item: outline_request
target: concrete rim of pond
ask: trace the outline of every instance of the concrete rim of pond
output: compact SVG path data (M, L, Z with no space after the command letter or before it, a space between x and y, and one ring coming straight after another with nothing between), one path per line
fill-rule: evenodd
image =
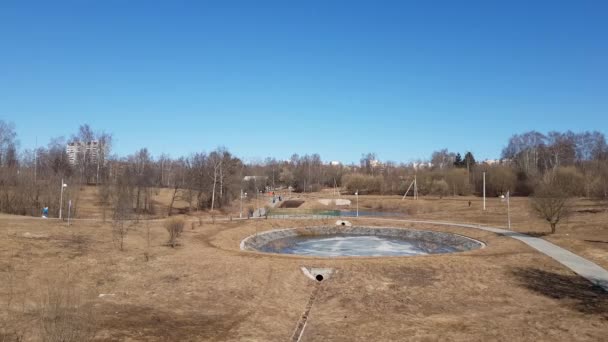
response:
M305 237L318 238L325 236L360 236L399 239L405 241L413 241L446 245L455 250L448 252L432 252L420 254L419 256L442 254L451 254L485 248L486 244L479 240L460 234L433 230L392 227L368 226L355 226L351 227L339 226L314 226L312 227L289 228L270 230L248 236L241 241L240 250L279 256L330 258L378 258L415 256L419 255L341 255L329 256L309 255L294 253L285 253L262 250L266 245L278 240L284 239Z

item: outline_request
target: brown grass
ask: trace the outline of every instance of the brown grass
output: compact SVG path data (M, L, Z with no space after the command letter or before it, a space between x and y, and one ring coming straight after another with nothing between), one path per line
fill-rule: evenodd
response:
M569 209L570 215L558 224L556 234L550 234L551 230L549 224L532 209L528 197L512 197L511 202L511 212L512 230L541 237L591 260L608 269L608 202L588 199L577 199L573 201ZM413 219L438 220L465 223L476 223L504 228L507 226L507 204L498 198L486 198L486 211L482 211L483 205L482 198L471 196L446 197L442 198L429 196L421 197L418 201L409 197L402 201L401 196L389 196L369 195L359 197L359 210L364 210L405 213ZM299 198L306 201L300 208L318 207L316 199L321 198L327 198L327 194L319 193L311 194L298 194ZM355 210L356 202L356 197L351 195L344 195L340 198L350 199L353 205L343 209ZM322 207L328 210L328 205Z
M161 221L149 221L149 234L143 221L135 225L125 240L125 251L117 254L113 248L110 222L77 221L69 228L57 221L0 215L0 275L2 280L10 278L13 282L0 281L0 317L8 317L5 302L11 288L21 289L26 299L42 287L49 276L68 268L78 281L78 288L94 290L94 295L82 297L82 303L90 306L96 322L96 340L165 341L225 341L285 341L290 337L316 283L303 276L299 267L333 267L338 272L321 284L310 314L303 341L376 341L425 340L476 341L503 340L519 341L540 340L568 341L604 339L608 323L608 296L551 259L513 239L474 229L380 221L352 220L355 224L410 227L463 234L487 243L487 248L461 253L417 257L328 259L270 255L238 250L240 241L247 236L266 230L333 224L334 220L249 220L198 224L198 219L186 218L188 225L196 221L196 229L183 230L181 248L166 248L167 234ZM488 199L488 211L482 213L479 198L401 200L397 197L361 196L359 203L373 207L381 199L383 208L393 206L418 218L480 223L505 226L505 205L496 199ZM603 203L579 199L573 214L553 235L543 237L608 267L608 213L594 210L606 208ZM549 231L549 226L527 209L527 199L513 198L513 229L539 235ZM36 340L40 331L39 316L34 314L35 302L26 300L26 310L20 318L29 329L23 330L29 340ZM7 273L9 263L18 276Z

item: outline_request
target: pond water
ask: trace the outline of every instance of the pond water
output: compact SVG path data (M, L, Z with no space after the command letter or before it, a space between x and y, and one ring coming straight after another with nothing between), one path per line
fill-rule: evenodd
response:
M395 237L372 235L322 235L318 236L294 236L273 240L258 249L265 252L326 257L351 256L409 256L442 253L449 253L458 251L458 249L450 246L438 243L418 240L408 240Z

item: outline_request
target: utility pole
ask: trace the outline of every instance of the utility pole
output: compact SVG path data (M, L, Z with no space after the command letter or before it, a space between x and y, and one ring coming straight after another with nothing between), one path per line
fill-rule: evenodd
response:
M243 191L241 188L240 199L240 213L239 217L242 218L243 208L243 198L246 198L247 194L248 193L243 193Z
M333 194L335 198L336 196L336 188L337 186L336 181L334 176L334 185Z
M511 230L511 226L510 209L510 191L508 191L507 194L507 211L508 225L508 229Z
M311 186L311 163L309 159L308 164L308 186ZM312 193L312 189L311 187L311 191Z
M68 228L70 225L71 211L71 207L72 203L71 198L68 203Z
M65 184L63 179L62 177L61 183L60 200L59 217L59 219L62 219L62 201L64 188L67 187L67 184Z
M34 184L36 184L37 178L37 144L37 136L36 139L34 155L34 161L35 165L34 172Z
M99 180L100 164L100 152L101 154L100 148L100 144L98 140L96 147L97 145L96 157L97 161L96 180L96 186L100 185L99 184ZM162 177L161 179L161 187L162 185ZM161 168L161 174L162 172L162 166Z
M486 173L484 170L483 175L483 211L487 210L486 209Z
M257 179L255 175L254 177L254 184L256 195L255 199L256 203L255 202L256 211L259 211L258 204L258 194L259 192L257 186ZM255 217L255 212L253 216Z
M414 189L413 194L414 192L413 198L416 199L417 194L416 185L415 187L416 180L414 179L410 184L407 189L403 197L402 196L402 200L405 199L411 188L414 187Z
M358 194L359 196L358 192L358 189L357 189L355 194L356 196L356 217L359 217L359 205Z

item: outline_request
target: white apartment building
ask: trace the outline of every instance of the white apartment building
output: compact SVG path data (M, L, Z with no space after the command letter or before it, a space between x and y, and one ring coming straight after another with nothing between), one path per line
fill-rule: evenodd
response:
M73 141L75 142L68 143L66 147L66 151L68 158L69 163L72 165L76 165L81 159L85 157L89 159L91 163L97 163L98 158L101 151L102 145L97 141L82 142L78 141Z

